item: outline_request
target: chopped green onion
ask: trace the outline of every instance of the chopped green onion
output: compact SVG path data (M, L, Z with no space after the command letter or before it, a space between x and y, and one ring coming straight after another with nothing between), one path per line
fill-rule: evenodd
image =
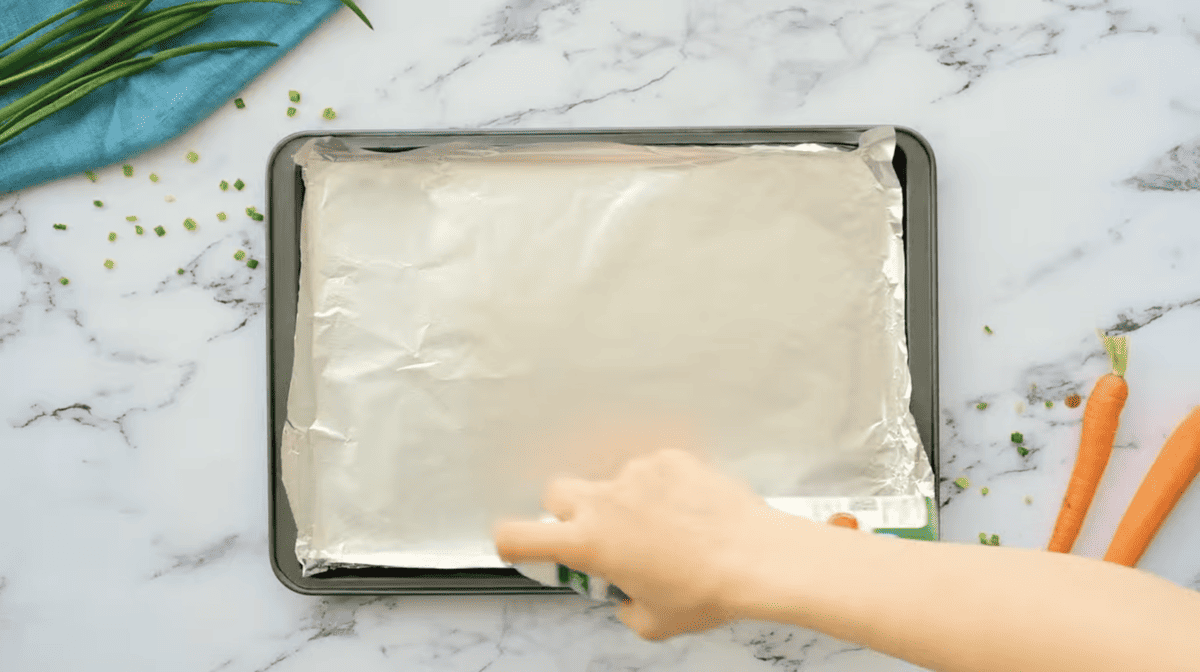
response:
M1049 400L1048 399L1045 403L1045 407L1048 408L1052 408L1054 405L1053 401Z
M133 166L128 164L124 164L122 168L125 177L132 177L134 172Z
M992 329L988 326L986 325L985 324L983 328L986 334L991 335L994 333Z
M149 177L150 181L156 183L159 181L159 177L155 173L151 173Z
M332 120L336 118L336 113L333 108L330 107L325 109L323 112L323 117L328 120Z
M1000 539L998 534L992 534L989 541L989 545L994 546L1000 546Z
M987 402L979 402L976 406L977 410L985 410L988 406Z
M198 154L193 151L189 151L186 156L187 160L192 163L196 163L200 158Z
M289 100L294 103L299 103L301 99L301 95L298 91L292 90L289 93Z
M989 494L989 488L984 486L981 490L981 494L985 496Z
M219 188L223 191L227 191L229 187L229 183L227 181L223 180L219 183Z
M110 232L108 235L108 239L110 242L114 242L117 240L117 236L116 232Z
M59 223L55 223L54 225L53 223L53 228L57 230L67 230L67 225L65 224Z
M106 259L103 265L107 269L111 270L115 267L115 263L114 261L110 259Z
M987 534L982 532L979 535L980 543L984 545L988 545L988 541Z
M98 208L103 207L103 202L99 200L93 200L93 205Z
M64 277L60 277L58 281L62 285L68 285L69 283L70 282L68 278Z
M134 222L138 220L137 216L131 216L133 215L125 217L127 218L125 219L130 222Z
M1010 437L1011 441L1017 444L1024 443L1024 439L1023 435L1019 432L1013 432Z
M1029 449L1023 446L1017 446L1017 450L1020 456L1025 457L1030 453Z
M239 177L232 185L239 191L243 189L245 184Z
M255 206L250 206L245 209L247 216L252 217L256 213L256 209Z
M97 175L94 171L90 170L86 170L84 174L87 178L93 183L97 181Z
M294 117L297 113L297 108L293 107L288 107L286 112L288 117Z
M247 268L254 269L260 264L256 259L250 259L246 261Z
M237 109L244 109L246 106L242 98L237 98L233 101Z
M241 261L246 258L246 253L242 250L238 250L234 255L235 260Z
M962 489L966 489L970 487L970 482L968 478L964 476L958 478L954 481L955 485Z
M197 226L195 221L191 218L186 218L183 223L185 229L189 231L195 231Z
M182 268L178 268L177 270L177 274L179 275L183 275L185 272L186 271Z
M251 216L252 219L257 222L262 222L266 217L260 213L255 212Z
M164 228L160 225L154 228L155 233L160 237L164 236L166 232Z
M227 219L227 215L223 212L220 212L216 215L219 221L224 221Z
M144 234L144 230L142 226L136 224L135 229L135 233L138 235L142 235Z

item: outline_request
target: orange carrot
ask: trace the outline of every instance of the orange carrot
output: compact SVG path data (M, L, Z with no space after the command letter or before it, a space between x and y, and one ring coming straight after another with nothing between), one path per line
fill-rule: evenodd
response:
M1127 360L1127 343L1125 337L1110 337L1098 332L1110 357L1113 372L1104 375L1096 383L1085 407L1078 455L1048 547L1051 552L1069 553L1073 547L1110 457L1120 415L1128 396L1128 387L1124 377Z
M844 527L854 529L858 529L859 526L857 518L851 514L847 513L837 513L830 517L827 523L834 526Z
M1132 567L1136 564L1175 505L1200 471L1200 407L1195 407L1167 440L1148 472L1120 523L1104 559L1119 564Z

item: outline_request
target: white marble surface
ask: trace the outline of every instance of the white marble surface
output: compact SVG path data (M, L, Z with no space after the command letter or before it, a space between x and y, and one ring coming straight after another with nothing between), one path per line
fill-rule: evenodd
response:
M105 167L96 185L79 176L0 197L0 452L0 668L7 670L413 670L902 670L909 666L796 629L745 623L659 645L637 641L604 609L573 598L309 598L291 593L276 581L266 560L264 266L252 271L231 258L237 249L263 255L264 228L243 215L246 205L263 206L264 159L278 139L299 129L894 123L913 127L930 139L939 159L942 475L970 477L971 492L942 483L944 539L973 543L980 531L1000 534L1005 545L1040 546L1048 536L1072 461L1081 412L1061 404L1066 392L1086 392L1105 367L1092 329L1102 327L1131 334L1130 396L1112 461L1076 551L1098 556L1163 439L1200 394L1200 84L1200 6L1189 0L905 0L862 2L556 0L466 0L450 4L359 0L378 28L372 33L343 11L246 91L247 110L226 109L169 146L131 159L135 179ZM1141 566L1183 585L1200 586L1200 490L1193 487L1162 531ZM171 229L165 237L132 235L128 214ZM1033 452L1022 459L1007 441L1010 431L1023 431ZM300 116L284 116L289 88L304 92ZM246 179L246 192L220 193L216 183ZM193 234L179 224L189 215L201 224ZM336 122L320 119L326 105L338 109ZM193 148L203 157L195 166L182 159Z

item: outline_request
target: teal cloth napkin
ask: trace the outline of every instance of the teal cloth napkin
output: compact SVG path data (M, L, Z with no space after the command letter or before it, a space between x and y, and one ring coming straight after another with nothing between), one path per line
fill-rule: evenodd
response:
M281 46L206 52L171 59L139 75L107 84L76 104L53 115L0 148L0 194L125 160L178 136L217 110L342 6L340 0L304 0L301 5L247 3L219 7L205 24L163 45L172 46L222 40L268 40ZM44 19L75 4L79 0L0 0L0 45ZM31 90L31 86L0 96L0 107ZM151 3L147 11L182 4L184 0L164 0Z

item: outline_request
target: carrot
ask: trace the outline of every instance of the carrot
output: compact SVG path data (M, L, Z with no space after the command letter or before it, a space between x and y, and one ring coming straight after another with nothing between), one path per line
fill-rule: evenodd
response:
M1124 377L1127 361L1127 343L1125 337L1109 337L1097 331L1111 359L1112 371L1097 381L1085 407L1078 455L1048 547L1051 552L1069 553L1073 547L1110 457L1120 415L1128 396L1128 387Z
M1200 471L1200 407L1195 407L1169 437L1148 472L1120 523L1103 560L1131 567L1136 564L1175 505Z
M830 517L826 523L835 526L844 527L854 529L859 529L858 519L850 513L837 513Z

